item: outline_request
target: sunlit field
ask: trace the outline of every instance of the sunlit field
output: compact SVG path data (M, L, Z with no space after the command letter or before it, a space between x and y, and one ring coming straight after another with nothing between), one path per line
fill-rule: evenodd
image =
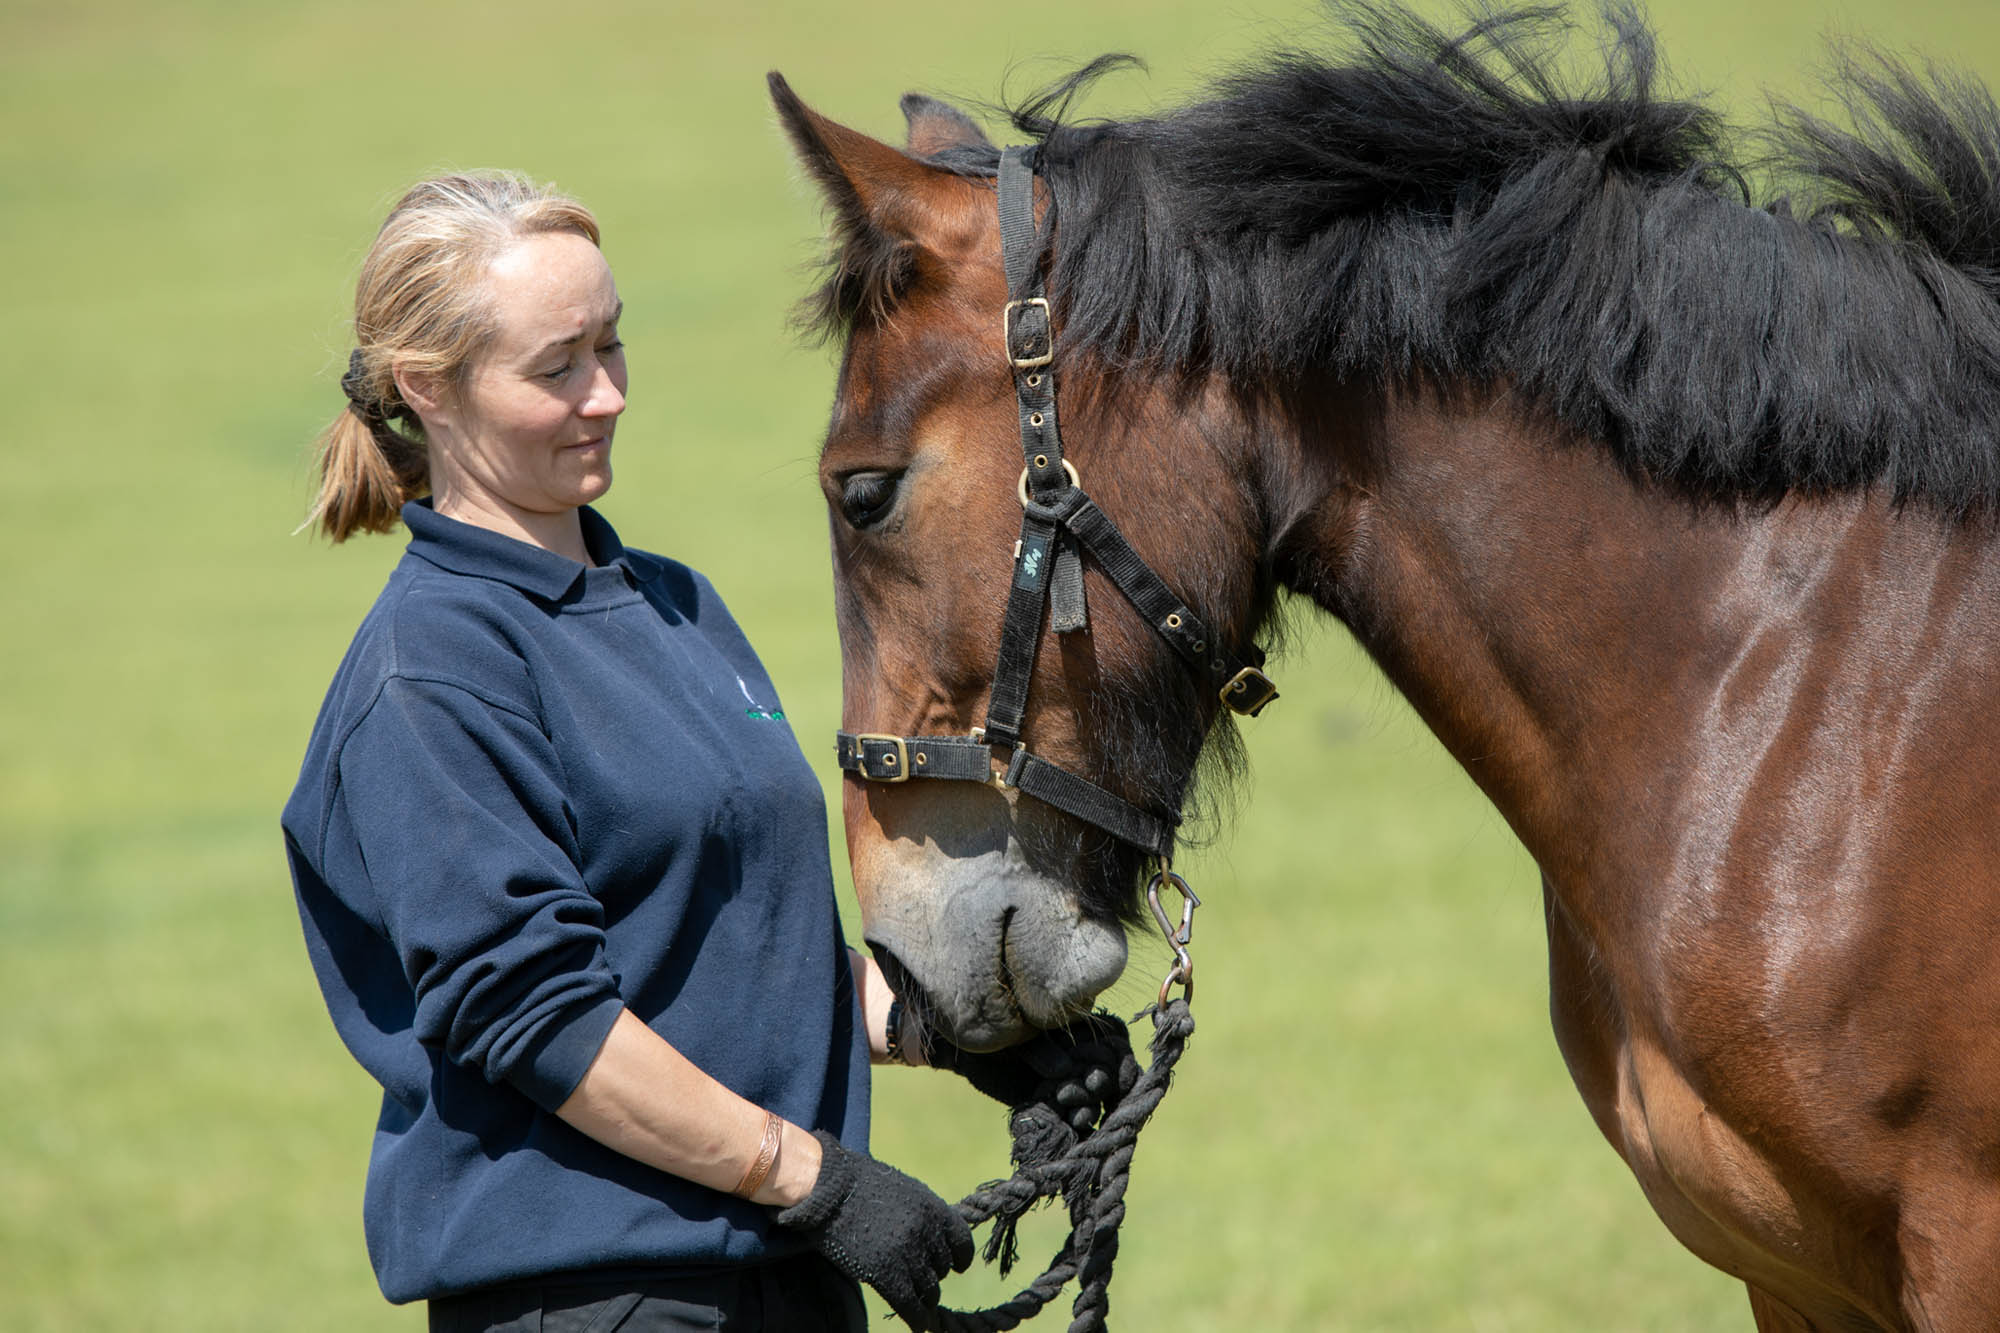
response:
M308 505L310 438L339 405L353 276L374 227L402 185L439 167L512 166L555 180L598 210L625 301L633 385L606 512L630 542L687 560L711 574L762 653L832 798L839 683L823 508L812 466L832 389L833 356L790 333L787 310L809 281L821 220L764 99L771 67L827 115L894 139L905 89L993 99L1115 48L1145 56L1152 70L1107 82L1086 109L1111 115L1178 102L1246 51L1319 40L1319 10L1281 0L1033 0L998 8L883 0L866 4L185 3L0 0L0 398L11 412L0 511L0 1324L11 1330L419 1328L423 1311L383 1303L362 1252L361 1184L378 1091L337 1043L306 965L276 822L327 679L402 544L384 537L335 548L294 531ZM1157 1330L1747 1330L1742 1289L1677 1248L1583 1111L1550 1038L1537 875L1504 824L1337 628L1296 609L1290 649L1272 668L1285 697L1247 731L1255 765L1235 822L1183 867L1201 894L1199 1035L1140 1149L1112 1312L1119 1326ZM1756 121L1765 86L1816 106L1809 76L1824 31L1860 32L2000 78L2000 8L1944 0L1834 5L1690 0L1656 12L1675 82ZM892 1069L877 1078L875 1150L953 1197L1006 1167L1000 1113L947 1075ZM1149 999L1164 952L1142 943L1112 1003L1129 1014ZM950 1289L956 1304L992 1300L1009 1286L982 1274ZM1038 1261L1057 1240L1049 1226L1026 1233L1025 1258Z

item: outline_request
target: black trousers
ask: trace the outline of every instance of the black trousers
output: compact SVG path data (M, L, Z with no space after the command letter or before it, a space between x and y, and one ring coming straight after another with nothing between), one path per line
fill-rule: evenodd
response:
M866 1333L865 1309L859 1287L816 1254L808 1254L758 1266L713 1270L669 1279L599 1284L553 1279L545 1285L519 1284L433 1300L428 1307L430 1333L674 1333L684 1330L768 1331L772 1333Z

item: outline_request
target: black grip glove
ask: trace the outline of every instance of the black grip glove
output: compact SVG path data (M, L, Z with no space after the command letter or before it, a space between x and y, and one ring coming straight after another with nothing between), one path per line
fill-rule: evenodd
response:
M948 1271L963 1272L973 1260L974 1244L970 1228L953 1207L920 1182L864 1154L854 1153L824 1131L814 1132L822 1148L822 1166L811 1193L804 1201L776 1215L779 1226L805 1233L810 1243L844 1275L872 1286L913 1331L922 1329L926 1313L938 1304L941 1280Z
M1086 1016L1066 1028L1044 1031L1016 1046L989 1053L970 1053L933 1036L927 1044L931 1064L964 1076L975 1089L1012 1109L1038 1103L1053 1107L1080 1133L1096 1123L1106 1109L1128 1093L1140 1074L1125 1025L1113 1016L1099 1013Z
M969 1052L938 1038L931 1039L926 1055L932 1066L958 1074L983 1094L1009 1108L1019 1107L1037 1100L1046 1087L1050 1076L1043 1067L1045 1054L1040 1036L1018 1045L993 1052Z

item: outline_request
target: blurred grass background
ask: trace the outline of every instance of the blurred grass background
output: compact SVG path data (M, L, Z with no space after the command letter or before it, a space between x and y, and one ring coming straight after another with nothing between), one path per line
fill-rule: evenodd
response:
M634 390L606 511L628 538L709 571L760 648L830 792L838 689L823 511L811 467L831 390L831 354L798 345L784 323L818 245L819 217L769 115L761 75L776 66L822 111L888 138L901 135L894 99L908 87L986 98L1112 48L1145 55L1153 73L1106 86L1092 108L1111 113L1179 100L1235 54L1312 38L1318 11L1293 0L1029 0L999 9L918 2L553 5L506 0L296 5L223 0L0 0L0 398L11 404L0 526L0 1319L10 1330L420 1328L422 1312L383 1304L362 1253L358 1208L377 1091L336 1042L304 959L275 823L326 680L401 544L386 538L334 549L292 532L309 502L308 441L337 405L353 274L374 228L402 185L438 167L508 165L557 181L596 207L626 302ZM1119 1324L1160 1329L1673 1330L1749 1327L1739 1288L1677 1249L1583 1113L1549 1037L1536 877L1506 829L1336 629L1319 628L1277 666L1286 699L1249 732L1258 775L1234 834L1187 868L1200 892L1201 1036L1139 1156L1114 1308ZM1684 0L1654 12L1677 77L1754 119L1762 85L1805 98L1822 31L1857 31L2000 78L2000 11L1985 3ZM877 1079L877 1151L954 1195L1004 1166L1004 1132L989 1107L948 1077L893 1070ZM1158 960L1142 944L1118 1005L1144 1004ZM982 1276L953 1288L962 1305L1006 1290ZM1030 1260L1055 1243L1047 1226L1028 1235Z

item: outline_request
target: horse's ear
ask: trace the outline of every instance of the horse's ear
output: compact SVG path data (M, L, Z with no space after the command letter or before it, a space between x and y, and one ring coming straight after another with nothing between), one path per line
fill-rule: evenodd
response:
M771 95L785 130L804 165L826 192L844 230L867 228L909 235L932 213L927 199L950 175L918 161L898 149L825 118L807 107L775 70L767 76Z
M993 148L992 144L980 127L965 113L952 105L917 92L904 94L900 103L908 128L907 152L920 157L929 157L951 148Z

